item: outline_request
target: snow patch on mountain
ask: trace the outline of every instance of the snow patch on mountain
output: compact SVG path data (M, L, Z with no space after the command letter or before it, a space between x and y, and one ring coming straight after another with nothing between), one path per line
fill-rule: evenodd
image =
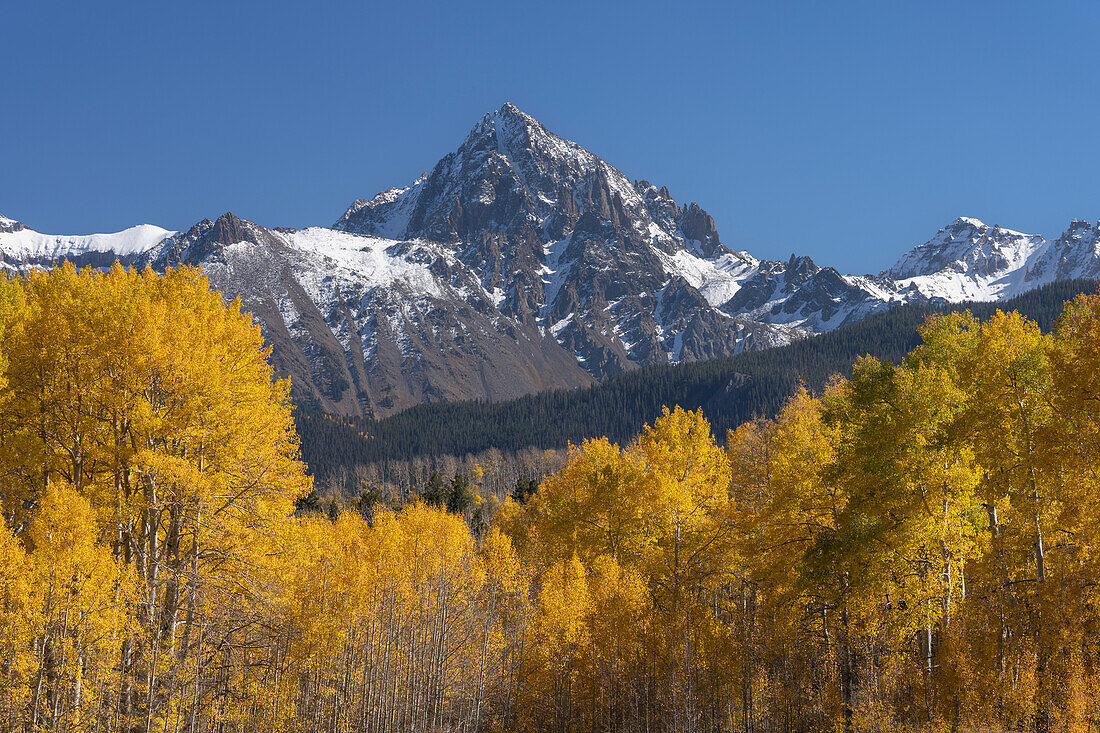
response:
M759 266L759 261L742 253L729 252L715 259L707 259L682 248L670 254L658 249L654 252L663 262L667 271L681 276L693 287L697 289L711 306L717 307L730 300L741 287L743 283L751 277Z
M43 234L28 228L15 228L17 222L5 218L0 224L0 250L7 260L25 261L39 259L45 260L62 259L90 253L111 254L123 258L146 252L176 233L147 223L116 232L85 235L57 235Z
M303 284L317 302L331 302L336 297L335 288L340 287L346 291L350 288L359 293L365 293L379 287L392 287L397 282L410 295L443 298L445 294L441 285L425 263L407 259L398 250L401 243L386 239L350 234L320 227L312 227L283 235L288 245L300 255L302 264Z

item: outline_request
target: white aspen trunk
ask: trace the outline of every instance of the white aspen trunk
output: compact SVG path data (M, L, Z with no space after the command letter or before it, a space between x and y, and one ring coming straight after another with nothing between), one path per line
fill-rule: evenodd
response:
M78 645L77 651L78 657L76 663L76 669L73 694L73 710L71 717L74 729L79 730L81 727L81 704L82 686L85 669L85 660L81 649Z
M31 729L36 731L38 724L38 718L44 679L46 675L47 657L52 654L51 650L52 644L51 637L45 629L36 642L35 646L38 653L38 668L30 706L31 710ZM55 579L51 574L50 584L47 590L44 614L44 618L48 621L52 615L53 596Z
M70 614L72 593L72 580L70 579L66 591L66 600L60 639L62 647L61 661L59 666L57 687L55 691L51 716L51 729L56 732L58 728L64 676L66 667L68 646L66 642L68 635L69 618Z

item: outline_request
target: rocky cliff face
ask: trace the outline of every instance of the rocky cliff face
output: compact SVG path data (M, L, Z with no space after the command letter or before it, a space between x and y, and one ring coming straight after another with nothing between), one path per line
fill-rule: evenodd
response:
M341 414L386 415L419 402L466 398L502 399L538 390L582 385L640 365L707 358L782 344L856 320L896 303L917 300L997 300L1060 279L1100 276L1100 228L1078 220L1056 241L987 225L975 219L960 218L877 276L851 276L794 255L788 261L765 261L723 245L712 218L696 203L677 204L667 188L632 180L596 155L556 135L510 103L483 118L457 148L411 185L354 202L332 228L270 229L227 213L178 234L144 224L115 234L65 237L41 234L0 216L0 263L11 272L50 266L64 259L99 268L115 262L161 269L185 264L200 267L227 298L238 298L262 326L278 371L291 376L298 403Z

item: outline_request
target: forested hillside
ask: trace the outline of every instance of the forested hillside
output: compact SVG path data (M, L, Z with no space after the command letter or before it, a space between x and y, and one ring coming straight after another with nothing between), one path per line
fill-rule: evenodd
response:
M646 367L617 375L594 387L546 392L503 402L472 401L422 404L382 420L348 419L301 411L296 417L304 459L322 484L336 483L355 494L364 475L385 476L387 466L421 456L451 456L457 459L495 449L506 455L529 447L558 449L591 436L606 436L615 441L626 442L667 405L680 405L688 409L703 409L719 435L756 415L773 416L801 382L816 391L833 375L848 373L855 358L867 354L895 363L920 343L918 328L931 314L968 309L983 320L999 309L1019 311L1048 331L1067 299L1096 289L1092 281L1067 281L1048 285L1002 303L969 303L941 306L905 305L789 346L692 363ZM458 460L438 461L431 465L457 465ZM368 464L377 464L371 472L362 470Z
M1051 334L1020 314L945 314L922 325L922 344L893 363L867 356L816 395L798 388L773 416L744 422L720 440L702 413L673 406L621 444L599 437L572 446L562 467L512 500L486 497L477 477L434 480L399 506L366 496L345 511L318 512L297 449L285 382L274 382L259 330L236 303L227 306L196 270L102 272L67 267L0 284L0 509L0 726L7 731L74 733L302 733L556 731L683 732L957 730L1088 731L1100 725L1100 294L1074 298Z

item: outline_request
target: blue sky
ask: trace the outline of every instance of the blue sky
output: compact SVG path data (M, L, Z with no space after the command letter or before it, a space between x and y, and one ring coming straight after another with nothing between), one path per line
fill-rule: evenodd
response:
M353 199L408 182L457 145L482 114L511 100L556 132L589 148L631 176L666 185L681 202L696 200L715 217L724 242L765 257L784 258L794 251L853 272L877 271L960 214L1030 232L1058 235L1073 217L1100 219L1100 72L1095 43L1100 3L947 2L607 3L285 2L81 3L40 0L6 6L0 63L0 212L51 234L111 231L144 221L178 229L228 210L270 226L330 225Z

